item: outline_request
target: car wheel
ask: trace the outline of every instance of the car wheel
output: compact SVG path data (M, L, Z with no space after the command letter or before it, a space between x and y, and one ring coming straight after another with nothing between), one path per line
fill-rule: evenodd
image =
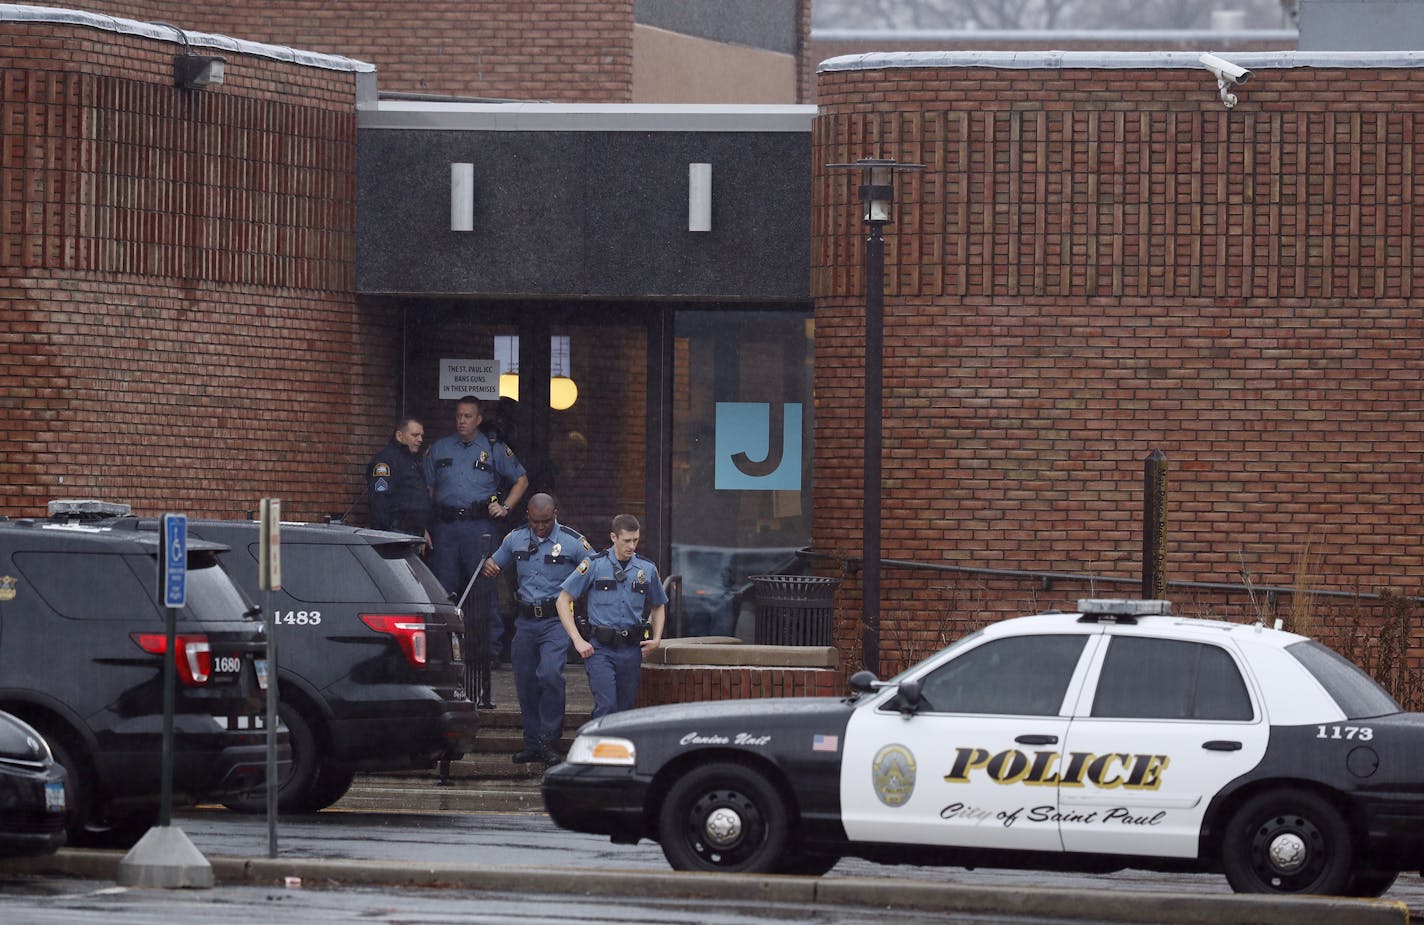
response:
M1246 801L1233 816L1226 830L1221 852L1223 868L1231 887L1238 893L1289 893L1342 894L1351 878L1352 839L1347 824L1338 811L1323 798L1307 791L1288 790L1277 793L1262 793Z
M715 763L692 770L673 785L665 801L659 821L659 839L668 862L674 869L685 870L769 873L777 870L787 838L787 816L780 796L764 776L739 764Z
M355 776L355 770L334 768L329 765L323 765L318 772L317 778L310 792L307 811L315 812L330 806L340 800L349 791Z
M797 852L783 857L777 864L775 869L776 873L810 876L821 876L830 871L840 860L840 856Z
M320 747L312 726L302 713L290 705L282 704L278 707L280 721L288 728L288 738L291 754L291 769L278 788L278 811L284 813L302 813L312 811L312 790L320 772ZM233 811L245 813L266 813L267 797L265 787L259 789L225 801L224 805Z
M64 768L66 775L66 795L65 827L70 845L80 844L90 814L92 801L92 782L85 766L78 762L77 755L55 735L45 731L45 736L55 761Z
M1396 871L1357 870L1352 874L1344 891L1345 895L1356 897L1378 897L1387 892L1394 884L1400 874Z

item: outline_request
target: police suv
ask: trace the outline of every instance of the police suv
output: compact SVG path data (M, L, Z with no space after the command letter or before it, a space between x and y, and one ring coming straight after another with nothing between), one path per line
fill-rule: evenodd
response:
M1263 626L1173 618L1167 601L1081 601L1077 612L1010 619L977 631L886 682L859 671L848 698L786 698L673 705L607 715L582 727L565 761L545 775L542 792L552 819L567 829L609 835L615 843L657 839L672 867L693 870L824 874L844 855L884 862L1096 871L1132 868L1223 872L1237 892L1383 894L1402 870L1420 870L1424 857L1424 714L1407 713L1365 673L1319 642Z

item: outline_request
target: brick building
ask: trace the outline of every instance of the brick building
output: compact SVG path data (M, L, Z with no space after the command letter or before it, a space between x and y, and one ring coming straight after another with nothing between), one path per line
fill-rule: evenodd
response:
M886 229L884 557L910 564L886 567L881 642L890 667L932 649L988 613L1067 605L1140 578L1143 459L1157 448L1170 458L1169 579L1262 587L1262 596L1177 586L1186 611L1255 616L1268 586L1417 593L1424 559L1424 324L1424 249L1417 216L1424 200L1413 176L1421 149L1424 79L1418 54L1242 54L1232 59L1255 72L1230 111L1195 54L1021 53L879 54L822 63L814 147L812 275L817 321L816 548L846 559L859 554L861 497L861 421L830 409L859 407L864 381L854 370L864 353L862 230L850 180L823 165L876 156L927 165L903 178L895 220ZM853 582L841 597L840 641L854 649L859 604Z

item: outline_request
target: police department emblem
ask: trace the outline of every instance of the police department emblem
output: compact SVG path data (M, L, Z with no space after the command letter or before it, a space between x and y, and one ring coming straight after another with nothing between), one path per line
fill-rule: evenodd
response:
M12 576L0 576L0 601L9 601L14 599L16 595L16 591L17 579Z
M915 786L916 764L913 754L903 745L893 744L882 747L873 760L871 770L873 787L879 800L886 806L897 807L904 805L912 795Z
M384 477L389 477L391 473L390 466L384 462L379 462L373 467L372 476L377 478Z
M590 563L588 559L583 559L580 563L577 569L579 574L583 574L587 573L590 567Z

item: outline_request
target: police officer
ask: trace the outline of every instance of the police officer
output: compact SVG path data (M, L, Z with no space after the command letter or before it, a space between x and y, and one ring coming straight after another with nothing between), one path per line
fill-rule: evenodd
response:
M482 535L495 536L494 522L505 519L527 489L528 481L522 466L508 445L481 432L482 406L478 398L466 395L456 403L456 433L437 440L424 460L425 475L432 492L433 510L431 519L432 571L449 592L459 596L470 579L482 553ZM480 596L488 622L492 655L498 655L500 623L495 612L497 597L492 584ZM506 497L499 497L500 478L513 483Z
M620 514L612 520L611 549L584 559L563 582L557 604L561 624L585 663L594 703L591 718L632 708L637 699L642 657L660 647L668 598L653 562L635 554L640 537L640 522L632 515ZM585 641L574 621L574 600L585 595L590 638Z
M371 461L367 469L367 484L371 524L375 529L389 530L421 536L426 536L431 501L423 465L419 455L424 437L423 423L414 418L404 418L397 424L392 439Z
M562 735L566 700L564 669L569 643L555 607L562 582L593 549L581 534L557 522L556 502L550 494L536 493L528 500L528 523L511 531L485 565L482 574L491 579L513 564L517 577L515 630L511 647L511 660L522 719L524 748L513 756L514 763L541 761L550 765L562 760L556 747Z

